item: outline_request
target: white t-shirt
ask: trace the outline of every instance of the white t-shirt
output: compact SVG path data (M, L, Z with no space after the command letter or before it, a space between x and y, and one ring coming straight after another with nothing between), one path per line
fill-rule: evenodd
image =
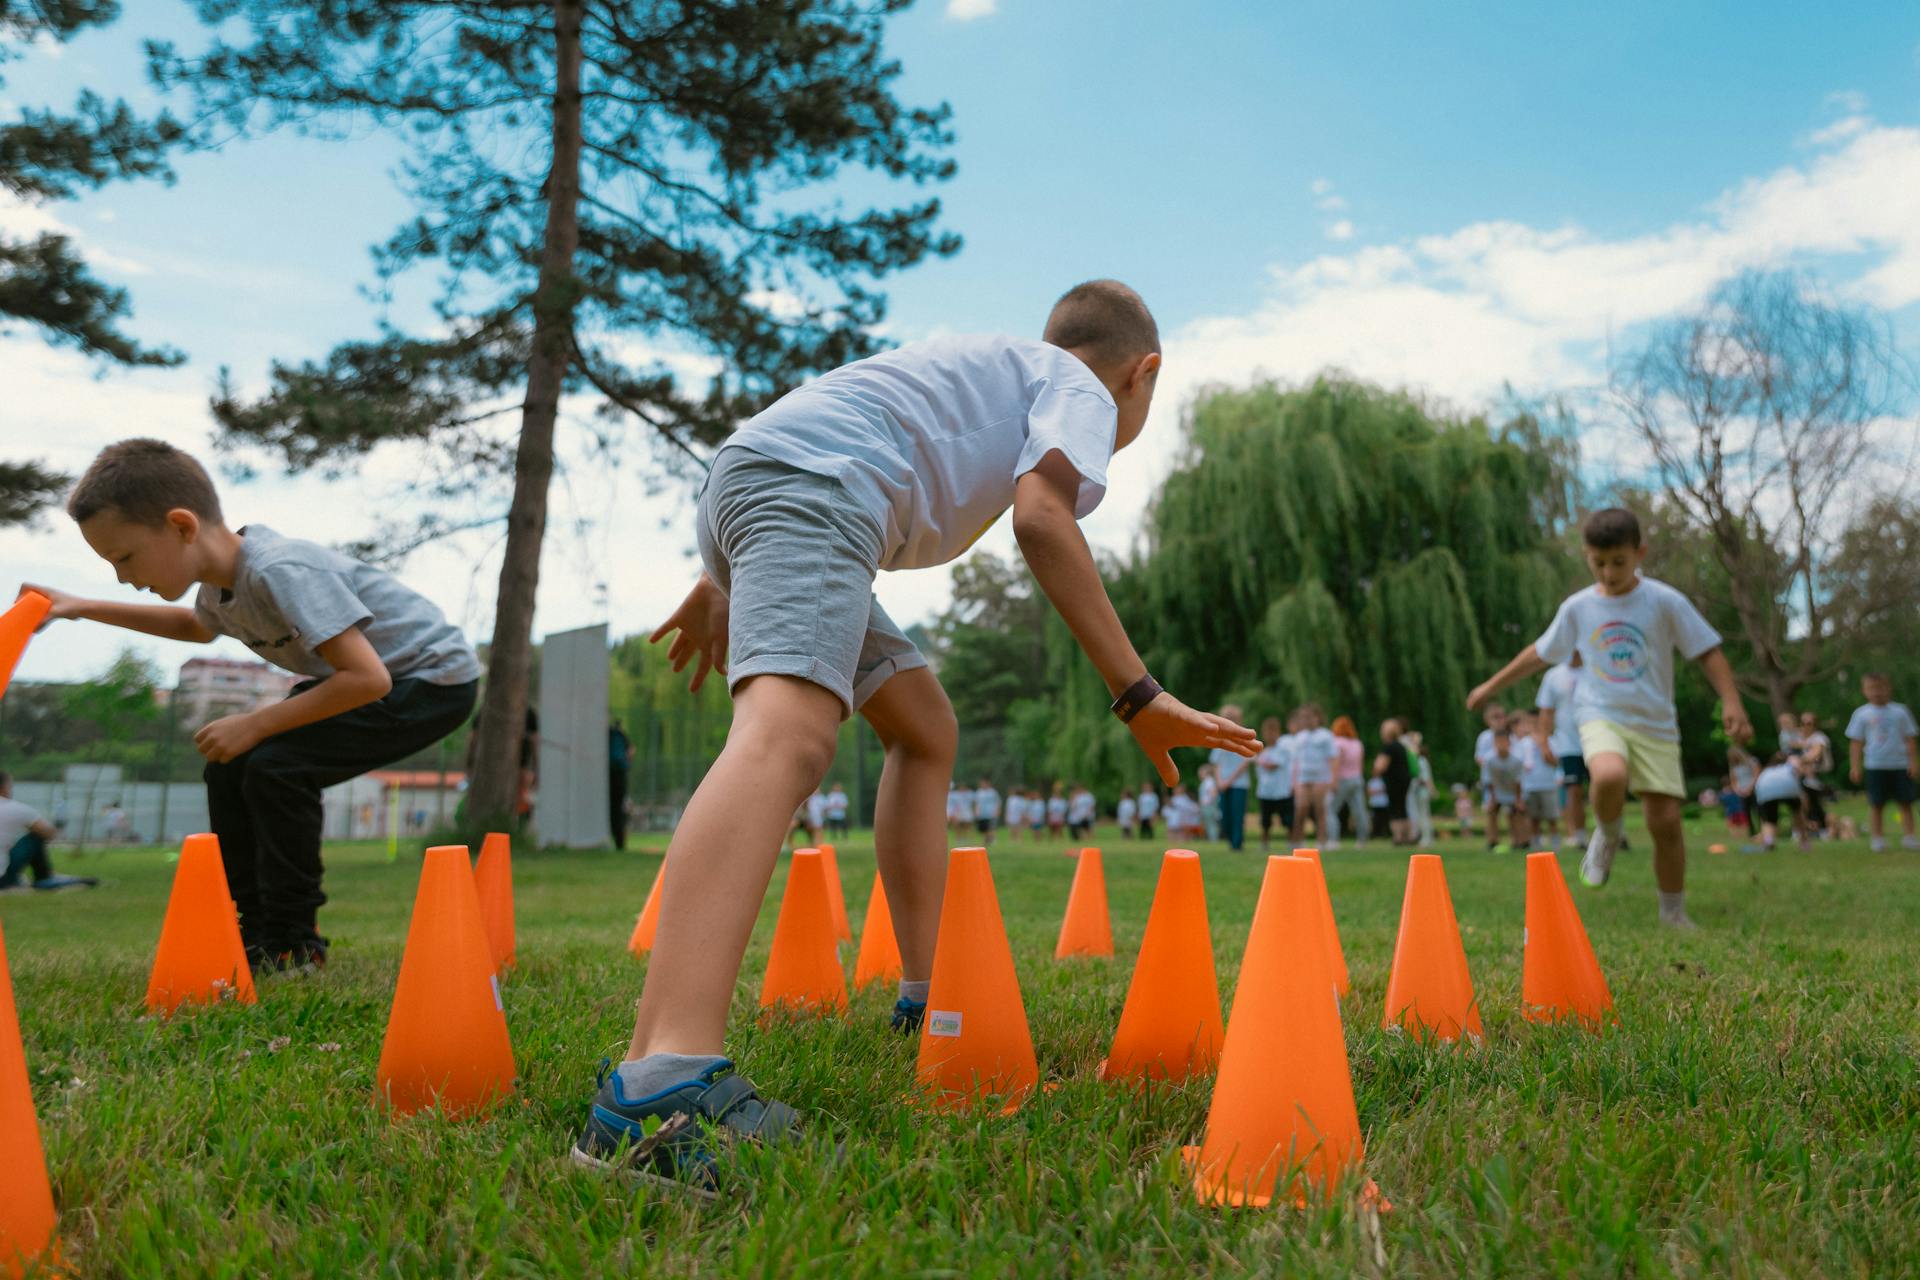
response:
M1557 760L1551 752L1542 752L1533 736L1513 741L1512 750L1521 759L1523 768L1522 787L1524 791L1531 792L1557 791L1561 781Z
M1157 816L1160 810L1160 800L1156 792L1150 789L1140 792L1138 799L1138 810L1140 818L1144 820L1150 820Z
M1584 668L1575 668L1566 662L1553 667L1542 676L1536 700L1536 708L1553 710L1554 720L1548 743L1556 757L1579 756L1582 752L1574 703L1575 697Z
M41 820L41 815L29 806L11 797L0 797L0 872L4 872L7 857L13 847L29 830L33 824Z
M991 820L998 815L1000 806L1000 796L996 789L984 786L973 793L973 804L975 817L979 819Z
M1366 792L1369 807L1383 809L1388 807L1389 800L1386 784L1382 777L1372 777L1367 780Z
M950 818L957 821L971 821L973 812L973 795L972 791L955 789L949 794L948 810Z
M1487 778L1496 802L1510 804L1518 802L1525 767L1523 761L1510 744L1509 754L1503 757L1496 752L1485 761Z
M1830 771L1835 763L1831 740L1824 732L1816 730L1801 737L1800 744L1803 776L1808 773L1816 774ZM1818 763L1815 767L1816 756Z
M1257 799L1276 801L1291 798L1293 783L1293 759L1295 752L1295 742L1292 735L1284 735L1277 738L1275 743L1262 749L1255 761L1256 781L1255 786Z
M1754 797L1756 802L1763 803L1798 799L1801 795L1800 776L1791 764L1783 763L1762 769L1754 786Z
M1003 815L1003 823L1008 826L1018 826L1023 824L1026 814L1026 801L1024 796L1015 793L1008 796L1005 801Z
M1096 813L1096 803L1094 795L1090 791L1081 790L1074 793L1070 799L1068 815L1069 821L1077 824L1092 822Z
M826 798L820 793L816 791L808 799L806 803L806 817L807 825L812 828L818 828L823 825L827 806Z
M1575 708L1579 722L1604 721L1665 741L1679 741L1673 701L1674 651L1693 661L1721 644L1721 637L1681 593L1660 581L1642 576L1637 586L1620 597L1603 595L1596 584L1575 594L1562 603L1551 625L1534 645L1540 659L1555 664L1568 660L1576 649L1582 654L1585 671L1576 691Z
M833 820L845 819L849 811L849 798L845 792L841 791L829 792L825 800L826 812L828 817Z
M1858 707L1851 717L1846 732L1847 739L1864 743L1864 768L1878 770L1905 770L1908 763L1905 740L1920 734L1912 712L1903 703L1890 702L1881 707L1870 703Z
M1169 831L1191 832L1200 830L1202 823L1202 808L1191 796L1177 794L1169 799L1167 821Z
M1337 750L1337 741L1329 729L1324 726L1302 732L1297 739L1295 784L1329 784L1332 779L1332 769Z
M1013 502L1015 482L1051 452L1060 451L1081 477L1074 513L1083 519L1102 499L1117 428L1117 409L1111 394L1087 365L1063 349L1035 340L997 335L939 338L906 345L838 368L790 392L729 437L723 448L742 447L808 472L838 479L885 536L878 567L890 570L926 567L952 561L968 549Z
M1118 823L1123 827L1129 826L1134 822L1137 811L1136 802L1130 794L1123 794L1117 804L1116 814Z
M1221 785L1242 790L1247 789L1252 782L1255 766L1252 760L1225 748L1213 748L1209 753L1208 759L1215 767L1217 777ZM1230 783L1226 781L1237 772L1239 776Z
M1211 775L1200 781L1198 803L1203 808L1213 804L1218 800L1220 789L1217 781Z
M1063 823L1066 819L1068 811L1068 800L1063 796L1055 796L1049 798L1046 803L1046 811L1049 822L1054 824Z

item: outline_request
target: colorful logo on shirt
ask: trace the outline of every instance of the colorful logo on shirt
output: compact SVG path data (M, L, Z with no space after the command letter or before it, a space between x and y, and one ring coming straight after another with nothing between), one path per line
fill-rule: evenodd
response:
M1594 650L1593 669L1605 680L1615 683L1630 683L1639 679L1648 670L1648 646L1643 632L1630 622L1615 620L1604 623L1593 632L1591 639Z

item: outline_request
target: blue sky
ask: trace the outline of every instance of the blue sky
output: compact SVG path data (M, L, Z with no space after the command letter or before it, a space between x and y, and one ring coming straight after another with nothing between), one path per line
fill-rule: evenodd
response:
M890 331L902 339L950 330L1034 330L1060 288L1089 275L1119 275L1142 289L1169 336L1169 370L1148 438L1116 464L1113 492L1087 528L1099 544L1124 549L1174 450L1180 402L1200 384L1341 367L1475 411L1511 382L1525 392L1594 385L1609 341L1694 300L1728 271L1786 262L1814 267L1840 291L1890 310L1911 334L1920 273L1920 8L1892 3L1831 9L1790 4L1158 5L1050 0L925 0L891 30L907 101L952 103L960 175L939 190L964 251L893 280ZM206 392L221 365L257 386L271 358L309 358L373 328L368 248L409 211L390 176L402 149L370 125L345 142L276 135L181 160L178 185L128 184L43 210L0 205L0 229L62 225L84 243L100 274L131 289L137 333L183 347L192 361L177 372L103 373L20 332L0 340L0 424L8 454L36 454L76 470L106 441L149 432L204 450ZM557 495L537 631L608 618L618 633L650 628L690 580L685 492L650 493L640 461L615 477L574 472ZM198 37L181 4L133 0L116 29L8 64L0 108L69 101L81 85L144 99L138 36ZM324 541L354 536L404 491L411 472L398 456L378 459L348 484L271 478L229 492L234 513ZM107 595L118 590L62 518L0 537L0 559L12 576ZM492 540L479 536L419 557L409 570L476 639L491 629ZM22 677L73 677L103 666L121 637L71 626L62 641L30 650ZM930 571L884 581L881 596L903 621L924 617L945 600L946 573ZM884 196L879 183L857 178L839 192L850 202ZM169 667L187 650L139 642Z

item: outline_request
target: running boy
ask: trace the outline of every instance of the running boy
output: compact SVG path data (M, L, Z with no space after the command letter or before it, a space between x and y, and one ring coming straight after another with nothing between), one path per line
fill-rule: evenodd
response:
M1115 614L1078 523L1104 496L1109 459L1144 427L1161 359L1156 324L1137 294L1121 284L1100 280L1073 288L1053 307L1042 342L1006 337L933 339L860 360L797 389L734 433L718 453L699 503L698 536L706 572L654 638L677 632L669 654L677 670L695 662L694 686L714 667L726 671L735 707L727 743L691 798L670 843L658 931L625 1060L605 1077L574 1151L577 1162L706 1184L714 1179L705 1126L774 1139L795 1128L791 1109L762 1101L722 1054L740 964L776 860L780 821L829 767L841 721L862 713L886 749L876 804L875 846L904 967L894 1024L912 1030L923 1018L947 864L939 805L958 750L954 711L928 664L872 597L876 572L942 565L959 556L1011 506L1014 535L1035 578L1115 697L1112 707L1169 786L1178 779L1171 747L1255 746L1253 733L1185 706L1152 681Z
M1916 837L1914 815L1915 779L1920 777L1920 751L1916 751L1916 720L1906 705L1891 701L1891 681L1885 673L1873 672L1863 677L1862 690L1867 702L1854 711L1845 733L1850 742L1850 777L1855 784L1865 782L1871 813L1872 851L1885 851L1884 808L1890 803L1898 805L1903 831L1902 847L1911 850L1920 849L1920 837Z
M1721 700L1722 724L1729 738L1745 742L1753 733L1716 633L1683 594L1638 572L1647 553L1635 515L1614 507L1594 513L1583 526L1584 556L1596 583L1565 600L1545 634L1469 695L1468 706L1478 710L1502 689L1581 652L1587 669L1576 694L1575 707L1597 824L1581 868L1582 879L1595 889L1606 883L1624 834L1623 808L1629 782L1640 798L1653 843L1661 922L1677 928L1693 928L1684 906L1685 848L1681 806L1685 792L1673 698L1673 652L1698 661Z
M83 618L175 640L208 644L222 634L236 637L263 659L304 677L285 701L199 726L193 741L204 758L209 810L250 963L257 970L315 970L326 963L328 940L318 931L317 912L322 903L322 789L429 747L459 726L473 709L480 670L473 648L433 604L381 570L258 524L227 528L215 488L197 460L162 441L130 438L105 449L77 482L66 507L91 548L112 566L119 581L172 602L199 584L192 608L90 600L36 586L54 602L49 618ZM771 837L777 846L785 811L775 815Z

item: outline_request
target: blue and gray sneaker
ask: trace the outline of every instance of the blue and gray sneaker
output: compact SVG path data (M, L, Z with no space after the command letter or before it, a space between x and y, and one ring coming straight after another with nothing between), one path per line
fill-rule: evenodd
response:
M733 1062L722 1059L696 1077L643 1097L627 1097L619 1073L603 1058L598 1075L599 1088L585 1128L570 1154L575 1165L620 1173L710 1201L716 1197L720 1186L715 1148L725 1141L745 1139L776 1143L796 1137L798 1114L786 1105L761 1099L747 1079L733 1073Z
M915 1001L903 996L897 999L892 1013L890 1023L892 1029L905 1034L916 1033L920 1030L928 1005L923 1001Z

